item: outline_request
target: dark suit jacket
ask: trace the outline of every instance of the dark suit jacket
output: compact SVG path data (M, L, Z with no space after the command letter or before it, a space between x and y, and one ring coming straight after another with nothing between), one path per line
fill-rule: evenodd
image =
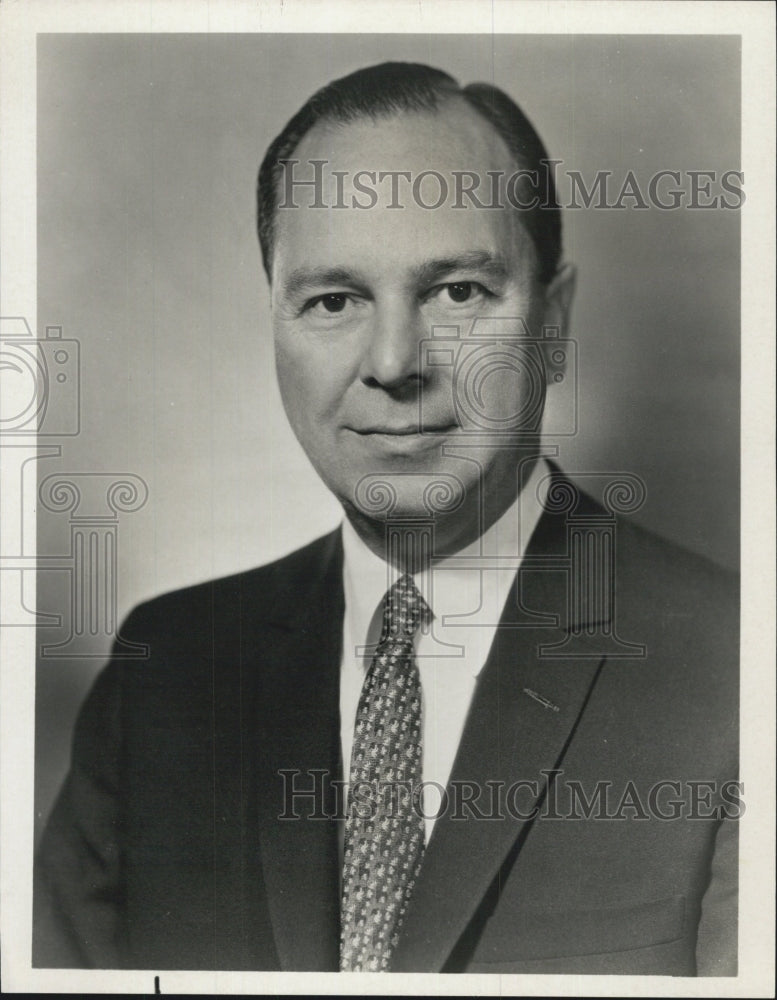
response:
M436 823L393 962L397 971L541 972L693 975L698 971L733 975L736 944L736 849L735 794L723 784L736 778L738 700L736 583L708 563L623 522L617 525L616 625L620 638L646 646L644 658L620 658L603 649L613 622L602 622L602 602L568 600L566 516L543 513L477 686L451 779L520 789L498 819L455 819L451 810ZM338 694L343 608L341 535L336 532L266 567L165 595L137 608L124 625L125 637L151 645L147 662L113 659L99 676L77 720L70 771L43 838L36 861L34 965L167 969L337 970L339 926L337 823L311 817L312 800L298 800L299 820L279 819L284 810L283 771L320 772L325 802L332 805L330 779L341 775ZM574 781L593 806L573 809ZM585 497L582 512L603 513ZM525 625L531 615L543 614L542 624Z

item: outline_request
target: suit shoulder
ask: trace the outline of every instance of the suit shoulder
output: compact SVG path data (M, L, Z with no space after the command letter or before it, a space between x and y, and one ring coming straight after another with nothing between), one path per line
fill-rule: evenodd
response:
M298 600L305 587L322 576L337 558L341 550L340 532L339 528L278 559L253 569L205 581L158 595L136 605L128 615L122 628L122 634L162 630L167 634L174 633L176 623L180 623L187 631L196 630L197 622L210 621L214 616L222 618L248 604L256 616L272 616L274 609L293 596Z
M718 717L720 734L735 727L739 680L739 600L738 575L643 528L624 523L618 530L616 541L618 550L614 583L618 631L622 638L644 644L646 648L645 668L656 691L674 689L678 706L690 714L689 698L696 707L692 710L710 720ZM662 687L659 676L663 676L666 687Z
M640 586L646 596L664 596L665 600L681 601L688 599L705 603L711 608L733 607L739 600L739 574L713 561L626 519L621 519L618 523L616 542L618 553L618 572L623 575L623 584Z

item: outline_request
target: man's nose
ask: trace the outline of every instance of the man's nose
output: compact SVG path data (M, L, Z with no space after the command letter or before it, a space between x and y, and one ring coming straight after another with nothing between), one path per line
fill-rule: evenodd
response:
M359 375L365 384L395 391L406 386L418 384L422 377L420 358L420 342L426 335L418 307L410 303L394 303L381 304L376 310L375 320L370 329Z

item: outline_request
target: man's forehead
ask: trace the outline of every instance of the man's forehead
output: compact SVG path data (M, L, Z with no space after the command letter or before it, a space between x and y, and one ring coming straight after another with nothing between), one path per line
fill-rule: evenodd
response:
M426 212L409 203L399 212L382 206L364 212L349 206L344 210L301 208L279 212L273 271L284 287L294 272L338 268L378 280L390 277L396 280L419 281L436 267L438 271L462 269L509 275L533 273L536 261L533 243L513 210L483 211L476 210L458 211L447 205L435 211Z
M490 123L460 98L454 98L435 111L360 118L347 123L329 122L318 123L297 146L278 183L273 281L281 274L283 286L291 273L337 266L350 272L413 279L429 262L461 258L477 250L507 263L509 272L523 276L534 272L535 250L517 211L504 203L504 186L517 167L505 143ZM474 185L478 190L474 201L462 192ZM483 207L495 201L503 207Z
M301 162L317 159L327 159L329 170L408 171L435 170L440 172L467 171L485 175L489 170L513 171L517 166L504 141L491 124L462 98L453 96L435 110L407 111L373 117L363 116L347 122L325 120L316 124L303 138L292 155Z

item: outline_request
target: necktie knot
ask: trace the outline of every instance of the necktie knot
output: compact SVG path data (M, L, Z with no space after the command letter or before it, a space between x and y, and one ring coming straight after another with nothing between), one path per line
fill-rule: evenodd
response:
M405 574L396 581L385 595L383 622L380 644L389 640L400 641L412 641L421 624L432 614L410 575Z

